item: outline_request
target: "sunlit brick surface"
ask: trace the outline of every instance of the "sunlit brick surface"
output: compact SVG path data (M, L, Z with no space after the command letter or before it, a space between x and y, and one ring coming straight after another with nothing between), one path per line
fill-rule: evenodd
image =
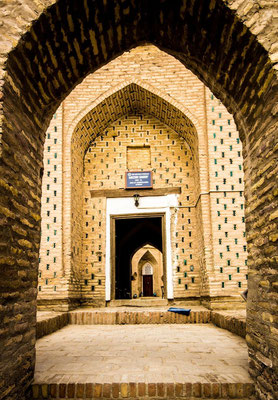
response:
M182 193L179 197L179 208L177 213L173 211L171 228L174 289L175 298L211 296L235 296L247 287L247 252L245 234L243 190L242 146L232 117L221 103L194 75L175 59L151 45L139 47L121 56L85 79L68 97L57 111L47 132L45 150L42 207L42 236L40 253L39 298L58 302L70 296L80 297L81 293L84 300L104 305L105 281L105 261L106 197L90 199L90 191L97 189L116 189L125 187L125 171L134 169L153 170L154 188L181 187ZM63 225L60 221L62 208L61 195L64 190L63 209ZM133 146L144 146L141 151Z
M141 325L113 326L95 325L70 325L57 332L43 338L37 342L37 360L35 378L35 383L74 383L97 382L101 383L112 382L191 382L210 383L214 382L231 383L247 383L251 382L247 369L247 346L243 339L229 332L210 325L191 325Z

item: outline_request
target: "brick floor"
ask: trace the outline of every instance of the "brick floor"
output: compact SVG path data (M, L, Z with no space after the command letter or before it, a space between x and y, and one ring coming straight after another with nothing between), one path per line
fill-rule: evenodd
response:
M175 382L184 383L251 383L247 369L247 348L244 340L238 336L209 324L183 325L174 325L127 325L123 326L113 325L69 325L56 332L37 341L37 357L35 377L35 383L107 383L120 382L171 383Z

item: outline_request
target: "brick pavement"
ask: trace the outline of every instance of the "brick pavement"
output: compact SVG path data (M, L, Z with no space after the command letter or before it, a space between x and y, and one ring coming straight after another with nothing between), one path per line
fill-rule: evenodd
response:
M209 324L203 325L177 325L130 325L120 326L116 325L106 326L98 325L92 326L69 325L56 332L37 341L37 357L35 377L35 383L78 383L95 382L101 383L114 382L157 382L170 383L174 382L225 383L251 383L247 369L247 348L244 340L238 336Z

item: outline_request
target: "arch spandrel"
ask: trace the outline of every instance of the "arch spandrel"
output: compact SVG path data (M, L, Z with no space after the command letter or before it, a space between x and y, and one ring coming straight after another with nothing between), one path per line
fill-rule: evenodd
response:
M206 83L240 123L243 115L254 112L248 104L252 86L260 85L265 77L265 89L267 90L272 79L271 64L263 48L238 17L237 12L244 21L247 19L240 6L221 0L202 3L203 10L196 11L193 4L189 6L183 2L177 3L169 8L167 1L162 3L156 1L154 6L145 10L145 3L140 1L135 3L119 4L113 9L114 4L97 2L91 10L89 1L80 4L78 0L68 3L64 0L56 2L44 2L34 5L36 12L26 17L27 22L22 18L22 29L30 28L20 40L17 48L12 51L8 63L11 68L15 67L18 77L16 85L20 91L25 93L29 101L22 99L26 105L30 102L38 110L38 105L46 118L45 110L53 112L63 98L88 74L139 43L152 43L176 57ZM263 16L255 6L248 8L250 20L255 14L262 17L261 25L267 27ZM102 32L103 25L107 26L105 31L113 32L113 41L103 32L101 42L97 39L96 32ZM221 57L218 47L221 45L225 54L234 53L234 57L229 57L230 63ZM22 60L30 60L27 75L22 73ZM244 93L245 99L239 100L244 91L239 86L249 86L251 90ZM263 93L259 88L255 92L254 100L261 97ZM252 63L253 54L260 55L258 63ZM240 60L237 72L233 69L237 56ZM253 64L252 75L245 76L250 64ZM231 48L235 36L237 43L237 49ZM103 9L96 18L98 5ZM17 50L20 56L21 64L17 62ZM174 26L173 31L164 28L169 26ZM59 33L54 29L59 25ZM39 103L33 100L39 97ZM125 24L128 28L124 29Z

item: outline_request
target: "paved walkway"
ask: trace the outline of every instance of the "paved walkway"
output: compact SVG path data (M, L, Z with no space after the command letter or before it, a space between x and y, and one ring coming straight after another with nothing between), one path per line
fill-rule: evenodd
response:
M69 325L56 332L37 341L37 356L35 378L35 383L104 382L221 382L251 382L247 369L247 349L245 341L241 338L229 332L208 324L176 325L85 325Z

